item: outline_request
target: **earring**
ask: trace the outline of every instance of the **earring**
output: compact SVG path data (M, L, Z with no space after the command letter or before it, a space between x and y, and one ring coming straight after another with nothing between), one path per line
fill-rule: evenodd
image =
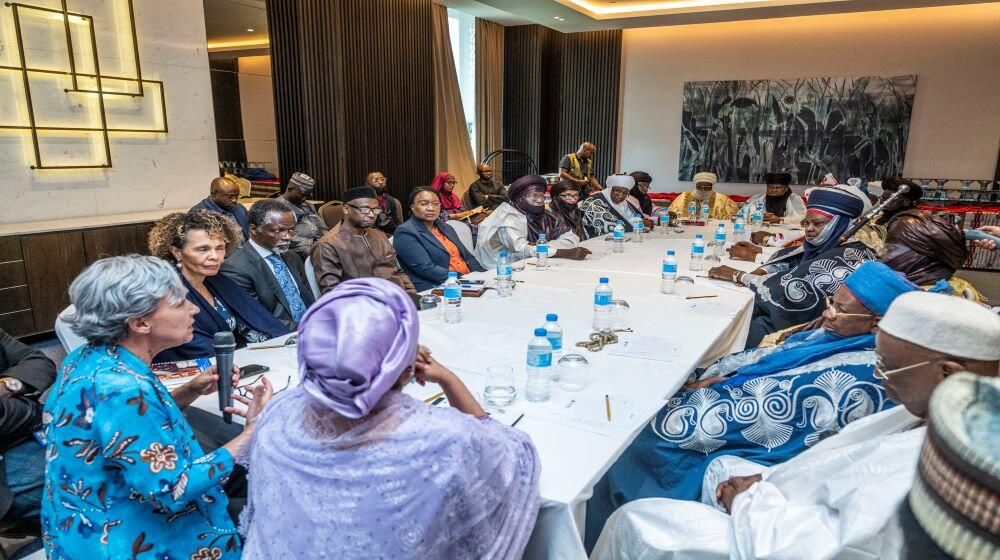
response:
M179 261L177 261L175 265L178 269L181 269L182 267L182 263Z

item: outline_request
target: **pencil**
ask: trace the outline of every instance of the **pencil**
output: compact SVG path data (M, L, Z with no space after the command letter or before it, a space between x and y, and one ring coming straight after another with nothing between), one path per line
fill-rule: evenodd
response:
M606 410L607 418L610 423L611 420L611 411L610 400L608 395L605 395Z
M524 415L524 413L523 413L512 423L511 427L516 427L517 424L523 419Z
M425 403L429 403L434 400L443 395L444 395L444 391L442 391L424 400Z
M702 299L719 297L716 295L705 295L701 296L689 296L685 298L687 299Z

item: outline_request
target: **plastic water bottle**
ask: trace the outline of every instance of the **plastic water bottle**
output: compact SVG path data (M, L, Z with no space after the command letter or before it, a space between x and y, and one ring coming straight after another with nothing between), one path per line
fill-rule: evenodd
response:
M669 227L670 221L670 219L669 215L661 215L659 218L659 224L661 228L665 228Z
M677 262L674 250L668 250L665 257L662 262L662 268L660 292L664 294L673 294L675 291L675 286L677 274Z
M746 232L743 221L737 220L734 224L734 234L733 239L736 243L745 241L749 241L746 237Z
M549 400L551 393L553 363L552 346L546 337L547 331L543 328L535 328L534 337L529 343L527 353L527 372L526 395L527 400L531 402L544 402Z
M704 225L708 225L708 221L710 216L710 210L708 200L701 202L700 216L701 214L701 223Z
M536 258L536 267L539 271L547 269L547 260L549 256L549 250L545 234L539 234L535 248Z
M594 311L593 330L598 331L605 330L611 328L612 316L612 290L609 284L609 279L605 277L600 277L599 283L594 292Z
M503 298L510 297L513 292L513 288L512 267L508 253L501 251L497 264L497 288L498 296Z
M457 272L453 271L449 271L447 280L443 286L445 304L444 315L445 322L451 324L456 324L461 322L461 308L462 292L461 283L459 282Z
M621 221L617 221L613 230L612 241L612 253L624 253L624 226Z
M695 238L692 245L690 265L689 267L691 271L701 271L704 267L705 247L702 234L696 234Z
M635 233L634 238L634 243L642 243L644 235L644 223L642 218L636 218L633 224L634 232Z
M751 222L752 227L755 230L762 227L763 221L763 216L759 208L755 208L752 213Z
M552 347L553 361L557 360L562 356L563 331L561 327L558 323L558 314L551 313L546 315L546 322L544 326L547 338ZM554 380L558 382L557 375L553 375ZM551 370L555 373L555 367Z
M724 254L726 243L726 229L724 223L719 223L714 235L714 239L712 243L712 259L720 262Z
M698 215L697 210L698 208L696 203L693 199L689 203L687 208L688 212L688 219L692 222L696 222Z

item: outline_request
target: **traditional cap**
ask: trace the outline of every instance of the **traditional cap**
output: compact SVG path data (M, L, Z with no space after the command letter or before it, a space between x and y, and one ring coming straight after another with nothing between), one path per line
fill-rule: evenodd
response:
M997 558L1000 554L1000 440L995 431L1000 422L1000 379L960 372L947 378L936 388L930 400L927 436L920 453L917 474L906 505L916 524L940 549L952 557L962 559ZM904 525L908 525L908 515L903 515ZM907 532L907 541L912 536Z
M699 183L710 183L714 186L717 182L717 176L715 173L707 172L699 172L694 175L693 180L696 185Z
M521 176L511 184L508 190L508 199L513 202L519 199L530 192L537 190L544 192L548 184L545 178L536 174Z
M771 172L764 175L763 179L765 184L775 184L790 185L792 180L791 174L782 172Z
M607 177L605 184L607 188L625 188L630 189L635 186L636 181L631 175L615 174Z
M890 305L898 296L906 293L919 290L918 286L906 280L904 276L881 263L873 261L866 261L847 277L844 283L845 287L867 308L878 316L884 316Z
M419 334L419 322L416 308L410 296L394 283L374 277L345 281L320 298L304 315L298 326L298 354L302 386L321 403L348 418L356 419L366 416L388 390L394 386L400 375L415 359Z
M985 307L956 296L918 291L902 295L895 300L880 322L879 328L886 333L919 346L950 356L985 361L1000 360L1000 317Z
M816 210L830 216L845 216L853 219L859 217L871 209L870 200L856 188L849 185L842 184L835 187L814 187L806 191L807 201L806 206L807 210Z
M637 183L643 182L648 184L652 182L652 176L648 173L644 171L635 171L629 174L635 181Z
M373 199L378 197L377 193L374 188L366 186L358 187L347 189L343 196L343 201L346 202L362 198L368 198Z
M299 172L295 172L291 177L288 184L293 185L306 190L312 190L315 186L315 180L306 174Z

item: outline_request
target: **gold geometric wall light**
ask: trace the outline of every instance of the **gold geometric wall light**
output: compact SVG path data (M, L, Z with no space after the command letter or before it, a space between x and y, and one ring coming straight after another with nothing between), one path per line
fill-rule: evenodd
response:
M115 57L98 54L98 36L94 16L68 10L67 0L49 1L49 6L10 2L4 4L11 17L0 29L5 34L13 35L13 42L5 36L0 46L16 45L16 52L0 53L0 75L6 88L0 87L0 130L27 131L30 135L34 169L100 169L113 167L109 134L166 134L168 130L164 83L142 77L132 0L115 0L114 11L125 10L114 34L119 47ZM102 62L117 61L119 66L128 71L111 73L101 71ZM86 145L90 154L82 160L72 151ZM60 152L73 155L68 162L58 162ZM47 48L33 48L31 39Z

